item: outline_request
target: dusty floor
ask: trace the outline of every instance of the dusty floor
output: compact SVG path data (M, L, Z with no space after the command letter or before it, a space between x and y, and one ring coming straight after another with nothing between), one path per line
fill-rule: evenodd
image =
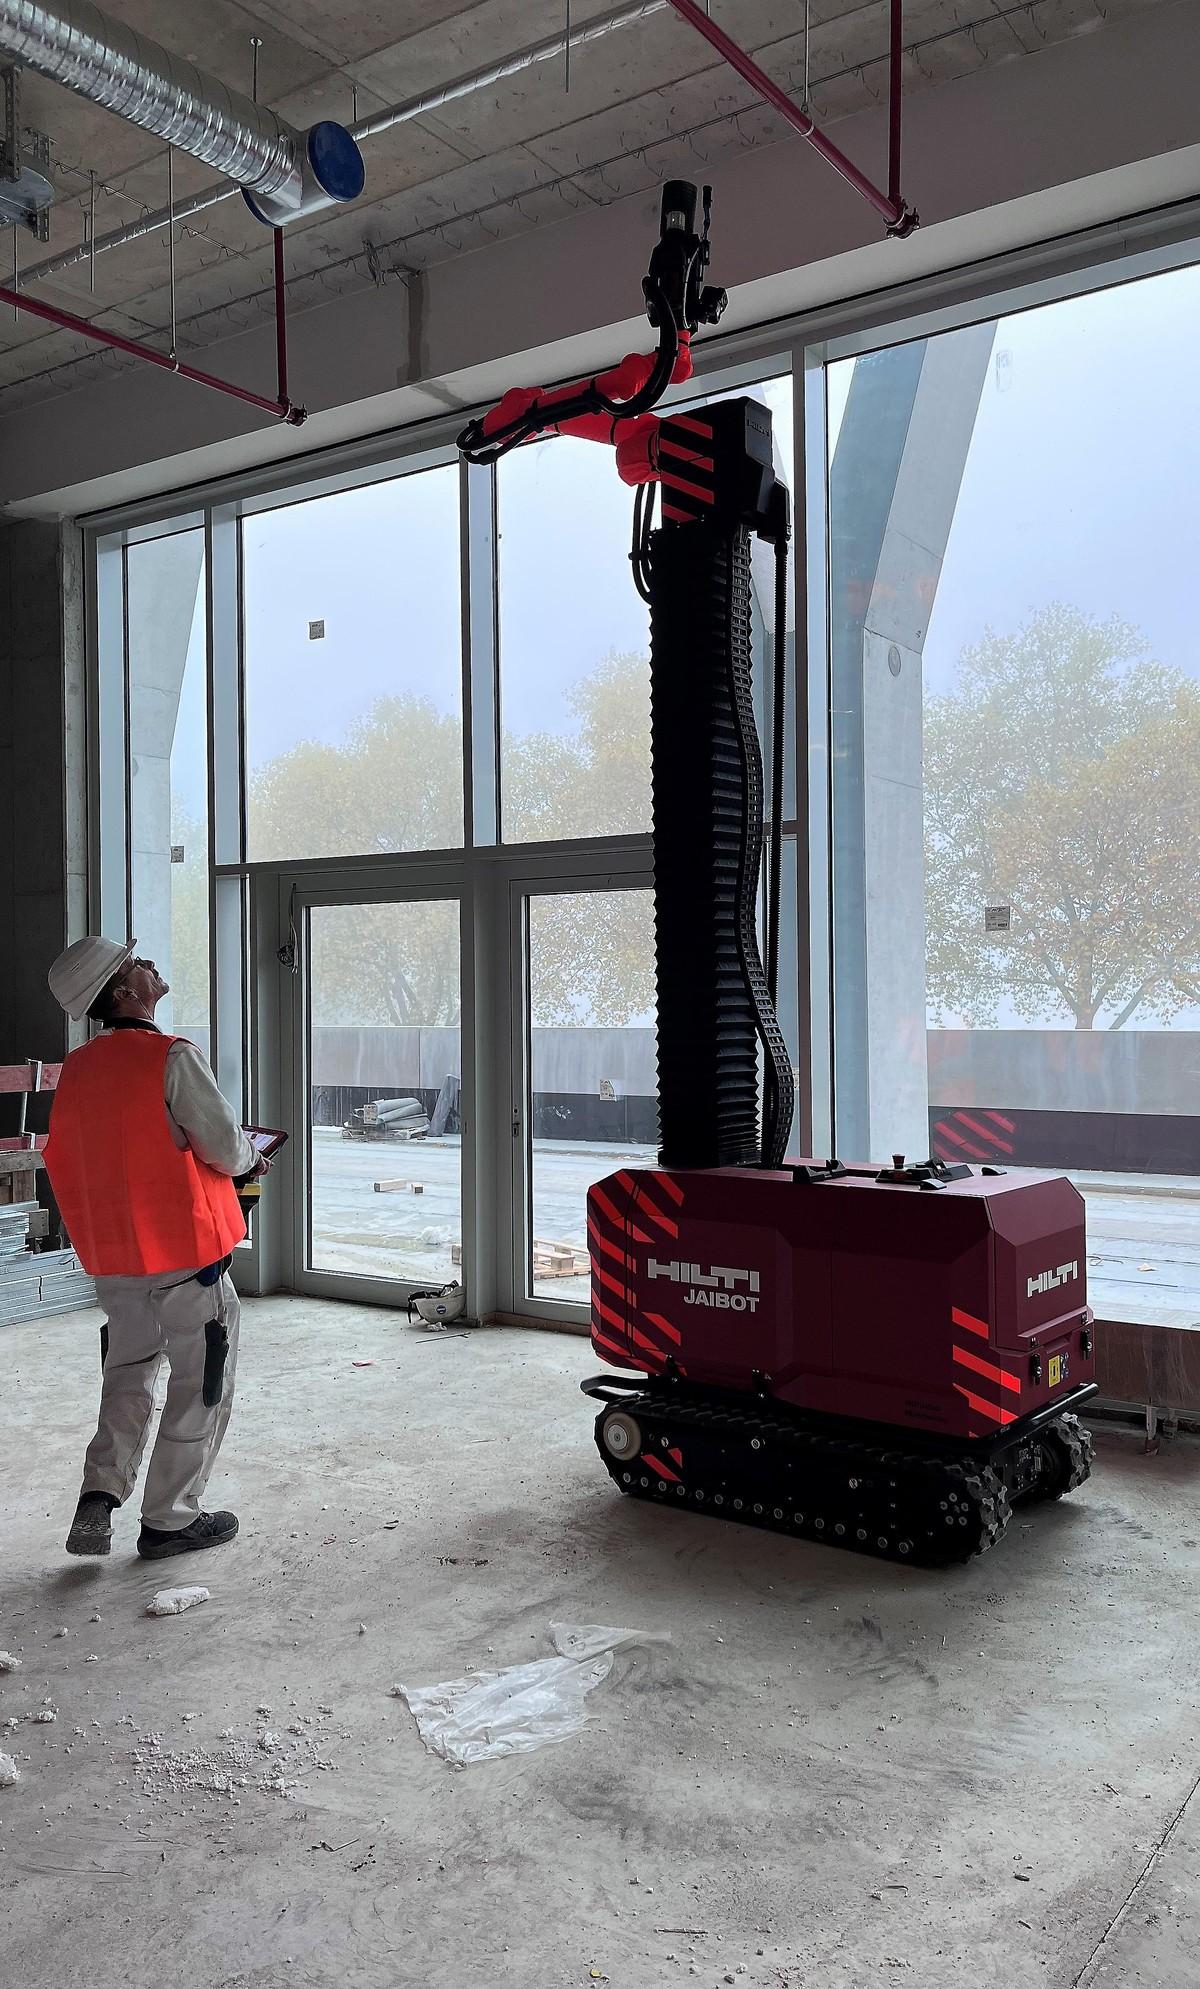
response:
M577 1378L594 1365L587 1343L534 1332L417 1338L386 1313L277 1299L246 1307L241 1398L214 1491L244 1518L238 1544L182 1565L213 1600L175 1620L147 1620L145 1601L179 1570L138 1564L129 1509L108 1563L67 1562L61 1550L97 1380L94 1315L5 1330L0 1643L25 1663L0 1681L0 1746L18 1756L23 1779L0 1793L0 1951L3 1980L36 1989L90 1981L153 1989L394 1989L403 1986L744 1983L747 1989L848 1989L901 1980L925 1989L1108 1989L1195 1984L1199 1938L1200 1447L1184 1443L1146 1460L1132 1438L1101 1436L1099 1469L1085 1495L1030 1516L991 1557L950 1575L897 1569L617 1499L595 1458ZM391 1681L429 1682L542 1653L556 1617L670 1631L673 1642L619 1657L581 1735L540 1752L456 1772L425 1751Z

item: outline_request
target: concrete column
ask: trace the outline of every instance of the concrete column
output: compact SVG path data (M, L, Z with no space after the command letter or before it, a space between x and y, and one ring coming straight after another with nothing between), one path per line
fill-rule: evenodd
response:
M130 842L134 928L140 952L156 960L169 982L172 978L172 752L176 748L181 695L203 572L204 534L190 531L131 547L128 556L129 744L130 760ZM184 863L207 879L208 857L206 838L202 847L185 849ZM164 1028L198 1019L176 1014L169 996L158 1013ZM179 742L204 759L203 733L192 742ZM203 837L207 826L202 814L198 825Z
M60 1058L83 1030L68 1031L66 1019L46 986L46 972L57 952L87 929L87 813L83 587L80 537L73 525L21 520L0 524L0 1062Z
M837 1125L839 1148L849 1158L883 1158L894 1151L924 1158L928 1147L922 747L923 650L994 338L993 323L867 355L856 366L832 467L830 500L833 729Z

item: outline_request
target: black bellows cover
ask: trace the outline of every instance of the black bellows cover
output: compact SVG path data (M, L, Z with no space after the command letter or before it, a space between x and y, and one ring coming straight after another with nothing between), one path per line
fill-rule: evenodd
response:
M750 537L744 527L698 522L660 528L651 538L652 766L655 875L660 1161L665 1166L705 1167L758 1164L758 1036L763 1034L769 1085L791 1080L790 1063L768 996L758 945L755 919L763 820L763 773L751 699Z

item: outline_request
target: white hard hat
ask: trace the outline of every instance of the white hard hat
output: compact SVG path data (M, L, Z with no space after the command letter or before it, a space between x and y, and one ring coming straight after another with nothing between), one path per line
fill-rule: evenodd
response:
M122 944L102 936L90 935L73 943L55 961L48 972L48 982L51 992L73 1021L85 1017L100 993L132 956L137 943L136 939Z

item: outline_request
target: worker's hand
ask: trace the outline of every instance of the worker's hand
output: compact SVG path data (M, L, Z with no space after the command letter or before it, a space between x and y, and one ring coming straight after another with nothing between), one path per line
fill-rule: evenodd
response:
M259 1156L256 1161L254 1168L246 1179L255 1180L263 1178L270 1172L272 1165L271 1159L265 1156Z

